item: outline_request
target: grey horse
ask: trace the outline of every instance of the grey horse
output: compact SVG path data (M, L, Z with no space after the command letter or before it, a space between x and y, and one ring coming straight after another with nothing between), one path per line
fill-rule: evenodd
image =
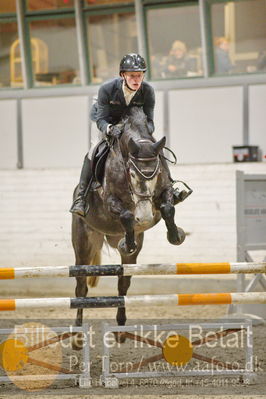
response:
M123 120L123 133L120 139L115 140L112 145L106 161L104 178L102 187L90 192L88 198L90 205L88 214L84 217L73 214L72 223L72 241L75 253L76 265L101 264L101 251L104 241L119 251L122 264L136 264L138 255L142 248L145 231L151 228L163 218L166 224L168 241L174 245L179 245L185 240L185 233L181 228L176 226L174 219L175 211L173 197L173 188L169 178L169 173L163 166L161 159L162 150L165 145L165 137L157 142L148 132L146 116L140 107L132 107L129 113ZM76 297L86 297L88 291L87 282L87 277L76 277ZM125 296L129 288L131 276L118 276L118 295ZM117 310L117 325L126 325L126 309L122 307ZM82 325L83 309L77 309L76 325ZM88 277L88 284L92 287L96 285L98 277Z

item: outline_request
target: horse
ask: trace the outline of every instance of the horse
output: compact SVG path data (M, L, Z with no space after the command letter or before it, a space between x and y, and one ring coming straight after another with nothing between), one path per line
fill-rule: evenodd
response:
M168 241L174 245L181 245L185 238L185 233L181 228L176 226L174 219L175 211L173 197L173 188L169 177L169 173L163 165L161 159L162 153L166 140L165 136L157 142L149 132L146 115L141 107L131 107L127 115L122 118L123 133L120 138L113 141L105 163L104 179L101 187L89 192L88 199L90 205L89 210L85 217L74 214L72 216L72 242L75 254L75 265L81 265L100 264L101 258L101 250L104 242L119 250L122 264L136 264L138 255L142 248L145 231L151 228L163 218L166 224ZM76 277L76 297L86 297L88 292L87 277ZM125 296L130 285L131 276L118 276L118 295ZM126 308L119 307L116 318L118 325L126 325ZM76 326L82 326L83 309L77 309ZM88 277L88 283L91 288L96 285L98 277Z

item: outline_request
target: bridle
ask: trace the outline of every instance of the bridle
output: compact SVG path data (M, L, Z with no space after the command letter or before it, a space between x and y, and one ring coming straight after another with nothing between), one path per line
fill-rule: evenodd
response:
M153 195L150 191L149 194L145 193L137 192L134 186L131 181L129 173L130 167L132 165L137 174L146 180L151 180L157 175L160 170L160 162L159 155L151 157L136 157L129 153L129 157L125 167L127 182L130 190L132 194L134 194L138 197L140 197L139 201L149 200L150 202ZM150 162L152 161L156 161L156 164L154 169L152 173L147 175L138 167L137 162ZM139 143L149 143L152 141L145 139L140 139L136 141Z
M139 175L143 177L146 180L150 180L154 178L157 173L159 169L160 163L159 158L158 156L154 157L146 158L140 158L134 157L131 153L129 156L128 165L132 164L133 167ZM152 160L157 160L157 162L153 172L152 173L152 174L147 175L142 172L140 168L136 165L136 162L145 162L154 161Z

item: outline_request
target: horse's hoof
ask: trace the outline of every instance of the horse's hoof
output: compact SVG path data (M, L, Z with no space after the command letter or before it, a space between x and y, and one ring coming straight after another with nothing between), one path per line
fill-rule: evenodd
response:
M123 332L115 332L114 335L115 335L115 339L117 343L124 343L126 340L126 334Z
M120 240L118 244L118 249L121 255L132 255L136 252L137 248L137 246L135 242L133 248L130 248L127 246L125 238L124 238Z
M167 234L167 238L170 243L174 245L180 245L184 242L186 235L183 229L179 227L178 227L173 231L169 232L168 230Z
M83 349L84 343L84 337L83 333L78 333L74 335L73 335L71 339L71 346L73 350L77 350L78 351Z

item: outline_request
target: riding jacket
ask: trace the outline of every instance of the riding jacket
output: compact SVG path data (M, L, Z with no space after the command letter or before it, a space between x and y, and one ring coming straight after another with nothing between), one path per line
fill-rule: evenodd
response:
M122 89L123 79L119 77L105 83L101 85L98 94L97 116L96 117L97 126L100 131L105 134L107 133L107 129L110 124L117 124L126 113L129 107L135 106L139 106L143 108L143 110L147 117L149 131L151 135L154 130L154 124L153 120L154 114L155 98L154 89L147 82L143 81L140 88L138 89L128 105L126 103L123 91Z

